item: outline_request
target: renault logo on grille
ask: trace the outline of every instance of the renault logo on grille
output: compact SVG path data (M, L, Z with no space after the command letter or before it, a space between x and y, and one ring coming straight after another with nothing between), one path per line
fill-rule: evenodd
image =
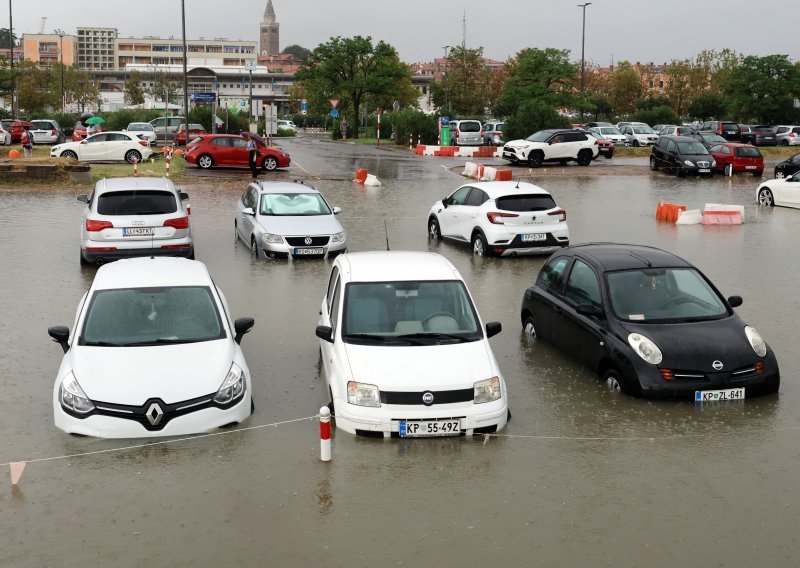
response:
M424 404L429 406L433 404L434 400L434 396L433 393L429 392L425 392L422 396L422 401Z
M304 239L304 243L307 245L311 245L312 243L313 242L311 237L307 237Z
M714 362L713 360L712 366L715 370L719 371L723 369L723 364L721 361L717 360L715 360Z
M152 403L148 408L146 412L146 416L149 422L153 426L157 426L160 422L164 414L162 409L158 403Z

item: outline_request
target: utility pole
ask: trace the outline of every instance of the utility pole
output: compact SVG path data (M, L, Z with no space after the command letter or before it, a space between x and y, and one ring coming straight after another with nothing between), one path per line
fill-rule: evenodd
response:
M182 18L183 48L183 90L184 112L185 116L184 118L186 138L186 145L188 145L189 139L189 118L188 95L187 59L188 53L186 39L185 6L185 0L181 0Z
M444 75L445 99L445 108L449 113L449 96L448 73L448 50L452 47L448 45L443 46L444 51L445 63Z
M10 59L10 68L12 75L12 91L11 95L12 99L12 117L17 117L17 100L16 96L17 86L17 80L15 75L14 77L14 50L13 27L12 0L9 0L9 37Z
M66 112L65 111L65 96L64 73L63 50L63 38L65 34L64 30L56 29L55 32L60 38L59 47L60 60L61 90L62 113Z
M592 4L591 1L577 6L582 8L583 13L582 24L582 37L581 60L580 83L580 97L583 98L584 84L585 60L585 37L586 7ZM584 116L583 101L581 101L581 113L580 111L581 122L583 122Z

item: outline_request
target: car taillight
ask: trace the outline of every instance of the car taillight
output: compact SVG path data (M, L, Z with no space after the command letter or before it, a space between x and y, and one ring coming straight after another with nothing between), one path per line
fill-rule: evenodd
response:
M51 131L51 136L56 136L56 131L57 130L53 129Z
M150 145L149 144L147 141L141 139L137 142L141 145L146 147Z
M458 128L456 128L455 133L457 138L460 137L460 132Z
M183 217L171 219L166 220L163 224L163 226L168 227L172 227L176 229L189 229L189 221L188 217Z
M555 211L553 211L547 214L550 216L560 216L560 218L556 220L559 222L565 222L566 220L566 214L565 210L561 209Z
M488 212L487 217L490 222L494 224L504 224L503 218L511 218L520 216L514 213L494 212Z
M100 231L107 228L113 228L113 224L108 221L101 221L97 220L87 219L85 226L87 231L91 232L95 232Z

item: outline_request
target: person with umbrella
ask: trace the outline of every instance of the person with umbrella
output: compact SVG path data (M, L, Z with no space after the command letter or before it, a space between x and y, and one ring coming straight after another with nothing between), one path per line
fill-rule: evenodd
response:
M84 122L87 126L87 137L98 132L103 131L99 125L105 122L103 118L94 116L89 118Z
M21 136L21 141L23 149L24 157L28 158L32 157L32 151L33 143L32 136L30 132L30 128L31 124L26 122L23 127L25 127Z

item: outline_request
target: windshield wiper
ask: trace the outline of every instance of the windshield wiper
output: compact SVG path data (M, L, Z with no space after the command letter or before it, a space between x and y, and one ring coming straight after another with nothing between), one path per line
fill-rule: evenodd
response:
M351 334L344 335L345 339L363 339L376 341L381 342L385 342L387 339L387 337L379 335L364 333L355 333Z
M470 339L462 335L458 335L446 333L434 332L416 332L418 333L405 334L397 336L398 338L405 339L423 338L440 339L453 339L460 343L469 341Z
M124 347L128 344L122 344L110 342L102 341L95 341L91 342L87 341L83 341L82 345L87 346L91 346L114 347Z
M181 344L192 343L197 342L202 340L198 339L188 339L166 338L158 338L160 339L145 341L128 343L120 346L126 347L133 346L169 345L167 344Z

